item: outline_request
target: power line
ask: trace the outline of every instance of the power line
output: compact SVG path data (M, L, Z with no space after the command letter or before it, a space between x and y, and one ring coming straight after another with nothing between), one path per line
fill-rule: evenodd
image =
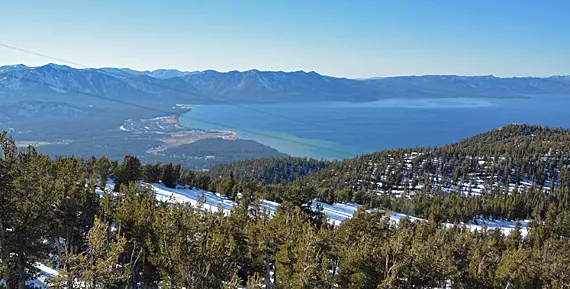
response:
M263 133L240 128L219 123L195 118L189 116L185 116L186 118L203 123L223 127L232 130L237 130L255 135L261 136L284 141L318 149L344 155L348 157L354 157L354 154L346 152L306 143ZM171 114L172 112L130 102L112 98L88 92L67 88L62 86L50 85L50 87L92 97L108 101L122 104L164 114ZM46 85L46 84L35 80L24 77L18 77L18 79L28 82L41 85ZM6 75L8 73L2 73ZM16 78L14 75L12 78Z
M329 131L345 135L357 136L357 134L344 132L337 129L328 127L305 121L266 111L241 104L236 103L217 97L211 97L190 93L187 91L171 87L156 83L145 81L139 78L129 78L129 79L150 85L166 89L188 95L208 100L212 100L259 113L267 115L281 118L285 120L291 121ZM91 68L79 63L33 51L10 45L2 43L0 43L0 47L18 51L29 54L42 57L61 62L84 68ZM123 75L103 70L97 69L99 73L121 78L126 77Z

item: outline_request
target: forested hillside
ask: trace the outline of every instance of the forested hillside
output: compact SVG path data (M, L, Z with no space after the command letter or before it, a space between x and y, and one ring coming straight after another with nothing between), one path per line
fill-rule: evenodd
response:
M435 220L464 221L481 216L493 218L522 219L545 215L549 208L560 212L568 207L570 180L570 132L566 130L523 125L509 125L474 137L453 145L436 148L424 148L391 150L363 155L357 158L331 164L328 168L307 177L305 183L320 190L319 198L326 201L354 202L392 209Z
M275 149L252 140L237 139L235 140L226 140L219 138L209 138L196 141L188 144L184 144L174 148L169 148L157 154L149 154L141 157L141 160L146 163L167 162L174 159L184 167L191 169L204 169L216 164L223 164L233 162L237 160L244 160L260 158L283 157L288 156Z
M425 148L384 151L337 163L291 158L254 161L219 168L214 178L205 173L185 170L175 164L144 165L135 157L127 155L121 163L104 158L82 160L71 157L53 159L37 153L34 148L19 150L6 134L1 135L2 152L0 163L0 278L8 288L24 288L26 281L34 278L40 263L59 269L59 274L45 281L55 288L425 288L566 288L570 283L570 211L568 161L570 132L565 130L513 125L482 134L454 145L431 149ZM146 184L160 182L167 187L185 186L207 189L238 202L231 211L213 210L174 201L157 201L157 192ZM351 218L336 226L308 205L315 199L338 202L356 201L366 205ZM525 236L520 223L506 236L499 230L470 230L463 224L487 218L509 219L530 219ZM394 224L385 209L414 214L427 220L404 219ZM281 203L271 216L260 204L262 199ZM254 170L274 168L274 173L265 174ZM115 185L106 190L108 179Z
M321 170L327 167L331 162L322 160L294 157L288 157L286 158L266 158L246 160L236 161L229 164L224 164L216 165L208 170L208 175L213 178L225 178L232 175L239 181L248 180L253 180L262 182L266 184L275 184L294 181L304 176Z

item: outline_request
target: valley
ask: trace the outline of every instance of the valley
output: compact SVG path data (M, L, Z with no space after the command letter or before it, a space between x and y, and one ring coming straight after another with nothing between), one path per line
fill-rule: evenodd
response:
M0 44L0 289L430 289L570 289L570 16L569 0L535 1L342 1L72 1L3 1Z

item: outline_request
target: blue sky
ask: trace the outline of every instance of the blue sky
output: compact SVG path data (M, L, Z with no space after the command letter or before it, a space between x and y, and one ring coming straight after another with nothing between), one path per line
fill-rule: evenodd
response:
M360 77L403 75L439 74L518 76L570 75L570 0L529 1L523 0L424 0L372 1L298 0L218 1L98 0L38 1L2 1L0 20L0 42L93 67L112 66L139 69L173 68L187 70L215 69L220 71L257 69L264 70L307 70L335 76ZM39 65L55 61L0 47L0 64L16 64Z

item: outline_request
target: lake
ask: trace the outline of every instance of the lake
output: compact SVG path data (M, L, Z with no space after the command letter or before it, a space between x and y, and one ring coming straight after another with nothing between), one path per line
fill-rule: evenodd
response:
M222 105L208 105L198 106L180 117L181 124L188 127L219 130L231 130L236 132L239 138L255 140L291 155L331 159L341 159L384 149L424 146L439 146L456 142L467 137L509 124L516 123L535 124L570 128L570 95L533 95L525 98L494 99L474 98L410 99L390 99L361 103L336 102Z

